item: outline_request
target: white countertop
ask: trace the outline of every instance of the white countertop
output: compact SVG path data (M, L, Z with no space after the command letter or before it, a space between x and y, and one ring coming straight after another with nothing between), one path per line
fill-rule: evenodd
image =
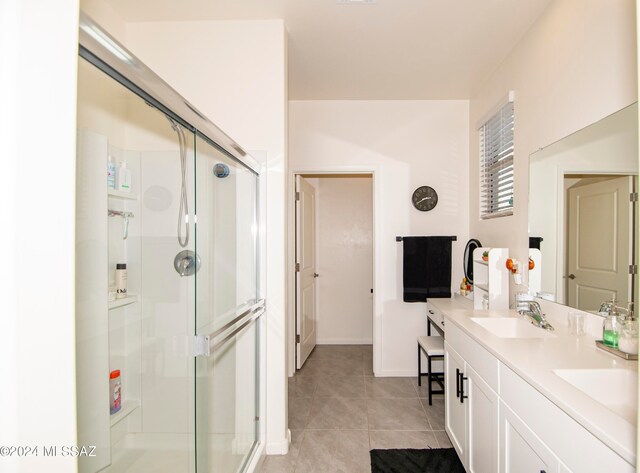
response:
M428 298L427 302L433 305L441 311L445 312L452 310L473 310L473 300L466 297L462 296L458 293L454 293L451 298Z
M579 337L569 335L565 320L547 317L554 327L553 338L529 339L521 338L513 339L497 337L480 325L472 321L470 317L522 317L514 310L460 310L460 301L453 299L439 299L435 304L443 312L448 322L456 325L557 406L630 463L635 465L636 433L637 418L629 412L626 416L615 413L556 375L552 370L561 369L627 369L637 371L639 362L625 360L596 348L593 336L587 335Z

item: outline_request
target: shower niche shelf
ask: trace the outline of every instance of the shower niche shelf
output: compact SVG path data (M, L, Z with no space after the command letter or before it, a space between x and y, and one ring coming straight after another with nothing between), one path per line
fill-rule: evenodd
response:
M112 427L117 424L123 420L141 406L139 401L125 401L122 406L120 410L116 413L111 415L110 420L110 424Z
M108 189L108 196L110 197L127 200L138 200L138 196L139 195L126 192L119 191L111 189Z
M124 298L118 299L111 301L108 302L108 309L110 310L128 305L134 303L138 301L138 297L139 296L131 294Z

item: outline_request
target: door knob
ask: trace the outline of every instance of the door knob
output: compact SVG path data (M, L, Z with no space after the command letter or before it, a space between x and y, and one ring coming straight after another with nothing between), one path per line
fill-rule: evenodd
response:
M314 279L315 278L319 277L319 274L314 272L313 275Z
M573 274L568 274L570 275L566 276L567 278L572 280L576 278L577 277Z

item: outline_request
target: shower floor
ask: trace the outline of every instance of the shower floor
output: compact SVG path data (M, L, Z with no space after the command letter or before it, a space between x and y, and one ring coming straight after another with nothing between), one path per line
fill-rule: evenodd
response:
M193 434L139 433L130 433L112 447L112 465L104 471L111 473L189 473L195 471L194 463L195 453L193 449ZM208 459L204 460L208 463L205 471L226 472L235 473L245 458L245 454L233 454L234 435L210 435L208 439ZM201 455L201 459L205 459L205 455Z

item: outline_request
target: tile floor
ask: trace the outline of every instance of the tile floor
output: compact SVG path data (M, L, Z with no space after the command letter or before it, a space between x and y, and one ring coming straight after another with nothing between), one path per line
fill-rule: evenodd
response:
M436 395L432 407L428 405L425 377L421 388L417 386L417 378L374 378L372 368L372 346L318 345L302 368L289 382L289 427L293 436L289 454L285 456L267 456L259 473L371 473L369 450L395 448L446 448L452 445L444 431L444 399L442 395Z

